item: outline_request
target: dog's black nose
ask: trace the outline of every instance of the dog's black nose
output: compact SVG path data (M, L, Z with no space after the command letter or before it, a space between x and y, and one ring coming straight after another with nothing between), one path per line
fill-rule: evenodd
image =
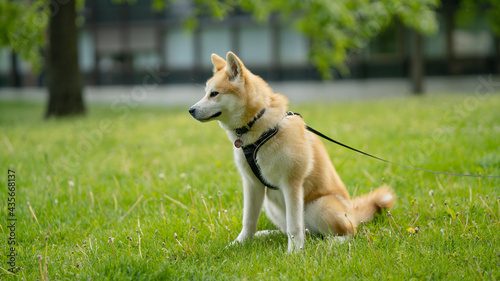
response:
M189 112L193 117L196 110L194 107L192 107L189 109Z

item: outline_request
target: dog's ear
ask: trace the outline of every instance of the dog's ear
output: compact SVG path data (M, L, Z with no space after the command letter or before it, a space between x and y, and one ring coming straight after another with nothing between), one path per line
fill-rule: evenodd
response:
M230 80L234 81L238 80L241 76L243 68L243 64L239 58L233 53L232 52L228 52L226 56L227 65L226 66L226 70Z
M211 55L211 59L214 67L213 70L214 74L215 73L219 71L226 66L226 61L222 58L216 54L215 53Z

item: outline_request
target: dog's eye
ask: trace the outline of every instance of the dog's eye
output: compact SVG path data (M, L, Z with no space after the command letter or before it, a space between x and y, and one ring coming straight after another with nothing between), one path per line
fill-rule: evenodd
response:
M219 93L219 92L214 91L210 93L210 97L212 98L216 97Z

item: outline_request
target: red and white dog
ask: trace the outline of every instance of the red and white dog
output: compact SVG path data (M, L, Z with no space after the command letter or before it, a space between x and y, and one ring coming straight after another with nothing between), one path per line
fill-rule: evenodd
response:
M242 177L244 193L243 228L235 241L242 243L252 238L257 233L257 223L263 204L268 217L282 232L288 234L288 251L292 252L303 248L306 228L312 233L331 234L347 236L355 233L358 223L372 220L376 212L383 208L391 208L394 204L394 194L388 186L383 186L365 195L351 199L343 183L335 170L321 141L317 136L307 130L301 117L287 114L288 101L283 95L275 93L263 79L251 73L234 53L228 52L225 60L213 53L212 60L214 66L213 77L209 79L206 85L205 96L188 110L193 117L201 122L218 120L221 127L225 129L230 140L235 143L234 158ZM260 146L255 159L264 182L253 172L243 152L243 148L253 144L274 127L277 131ZM274 190L265 185L279 188Z

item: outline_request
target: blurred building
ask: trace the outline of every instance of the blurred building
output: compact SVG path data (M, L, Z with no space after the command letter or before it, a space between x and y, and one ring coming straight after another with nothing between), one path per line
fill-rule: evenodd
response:
M143 0L130 4L117 4L110 0L86 0L82 15L85 19L79 39L80 66L89 85L140 84L143 76L154 68L170 73L164 83L204 83L211 71L210 54L215 53L224 56L227 51L234 51L253 72L268 80L307 80L320 79L320 75L308 61L309 39L275 19L270 19L266 24L258 24L247 14L237 12L222 22L208 18L199 18L199 27L192 32L186 30L184 21L192 9L193 1L181 1L162 12L153 12L151 0ZM426 75L464 75L484 73L498 73L499 58L498 41L481 17L467 22L459 22L454 15L459 1L445 0L438 12L440 26L437 34L423 39L423 56ZM351 55L348 62L351 72L350 76L342 78L408 77L413 47L413 36L401 24L395 22L364 49ZM13 57L8 49L0 49L0 86L13 85L17 79L23 85L39 85L44 83L44 74L36 76L30 73L29 65Z
M87 58L82 58L82 66L89 75L90 81L97 84L140 83L145 71L154 66L171 73L165 82L203 83L210 73L212 66L210 56L213 52L223 56L229 51L235 52L255 72L271 79L278 79L282 76L297 78L307 75L304 79L311 79L313 70L308 64L308 40L288 27L281 26L274 20L265 25L256 24L248 14L237 13L222 22L206 18L199 18L199 27L190 33L185 26L185 20L192 9L193 1L182 1L161 13L154 13L151 8L151 1L138 1L133 5L115 5L110 1L86 0L88 15L82 36L81 49L82 55L87 54Z

